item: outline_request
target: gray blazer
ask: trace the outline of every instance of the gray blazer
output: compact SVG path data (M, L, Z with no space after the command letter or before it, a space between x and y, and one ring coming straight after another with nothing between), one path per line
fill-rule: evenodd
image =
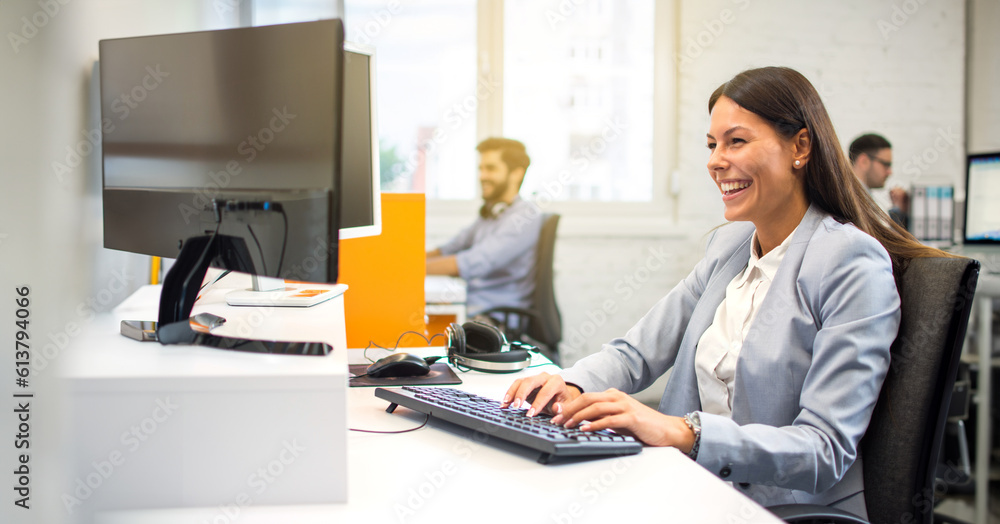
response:
M888 254L878 241L849 224L841 224L812 205L804 216L744 342L737 363L732 418L701 413L702 435L697 462L764 505L800 502L835 505L864 514L862 465L857 446L867 427L889 363L889 348L896 335L900 320L899 301ZM625 336L605 344L602 350L560 373L565 379L593 392L613 387L629 393L640 391L672 368L658 411L677 416L701 409L694 361L697 343L711 323L729 282L748 264L752 223L733 223L715 230L709 240L705 256L690 274L653 307Z

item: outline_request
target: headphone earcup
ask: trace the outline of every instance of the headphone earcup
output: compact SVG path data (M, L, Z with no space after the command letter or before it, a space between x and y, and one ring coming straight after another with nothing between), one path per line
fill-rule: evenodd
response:
M530 364L531 356L527 349L513 349L499 329L490 325L473 321L461 325L452 322L445 330L448 341L448 357L451 364L465 367L479 371L494 373L512 373L525 368Z
M448 343L447 351L450 359L454 354L462 354L466 352L466 338L465 331L462 326L453 322L446 328L445 332Z
M477 322L466 322L462 327L465 337L465 352L472 354L497 353L504 351L507 345L503 333L498 329L492 326Z

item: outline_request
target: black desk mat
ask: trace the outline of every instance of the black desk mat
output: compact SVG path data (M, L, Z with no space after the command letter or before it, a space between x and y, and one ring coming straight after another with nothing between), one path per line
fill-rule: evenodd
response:
M452 385L461 384L462 381L448 364L443 363L435 363L430 366L431 370L427 375L411 377L394 377L378 378L365 376L361 377L353 377L349 379L349 387L371 387L375 386L392 387L411 385ZM349 365L349 373L360 376L366 372L368 364Z

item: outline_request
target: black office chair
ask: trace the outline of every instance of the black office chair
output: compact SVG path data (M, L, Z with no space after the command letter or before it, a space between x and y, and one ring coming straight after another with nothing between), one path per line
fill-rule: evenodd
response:
M530 309L500 306L481 312L501 319L502 327L508 340L522 341L539 347L540 351L556 364L560 364L558 346L562 336L561 316L555 299L553 270L556 235L560 214L544 214L536 252L535 279L535 288L532 296Z
M901 323L897 337L891 348L891 363L868 429L860 444L863 459L866 505L870 522L876 524L900 523L929 524L933 522L935 475L965 334L971 309L980 266L976 260L961 258L918 258L911 260L903 273L899 290L901 298ZM825 506L791 504L767 508L786 522L796 524L861 523L867 522L849 513Z
M937 469L937 492L945 494L968 494L974 492L974 486L965 421L969 419L969 410L971 402L971 364L961 361L951 400L946 427L946 437Z

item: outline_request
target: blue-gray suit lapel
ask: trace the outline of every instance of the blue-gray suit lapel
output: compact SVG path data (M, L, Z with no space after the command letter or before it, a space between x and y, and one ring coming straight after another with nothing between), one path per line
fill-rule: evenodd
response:
M691 316L679 349L678 356L671 372L671 376L660 402L659 411L671 415L681 416L692 411L701 409L700 398L694 364L696 346L701 336L712 323L717 309L724 299L728 283L745 268L749 260L751 239L753 228L748 226L745 238L740 242L733 245L733 251L722 254L717 270L711 276ZM721 227L739 227L740 223L733 223Z
M810 240L826 215L814 206L810 206L797 228L758 312L744 340L737 365L732 403L734 421L741 424L753 420L781 425L795 413L779 413L757 409L750 402L750 398L762 405L773 406L778 405L797 406L796 402L760 402L765 399L800 394L797 386L805 377L784 375L802 373L808 366L808 354L790 354L788 347L812 347L811 340L791 340L814 336L817 329L809 304L802 304L798 287L800 269ZM793 366L791 359L804 359ZM750 381L746 377L755 377L757 381Z

